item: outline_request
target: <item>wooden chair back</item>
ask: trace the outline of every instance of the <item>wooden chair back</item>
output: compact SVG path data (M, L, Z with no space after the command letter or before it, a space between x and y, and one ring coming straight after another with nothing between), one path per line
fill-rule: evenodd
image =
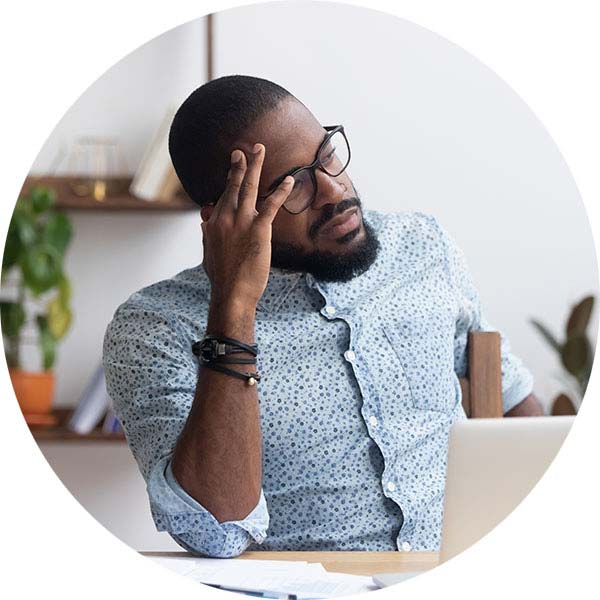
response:
M468 418L497 418L503 416L502 398L500 336L499 332L478 332L473 331L469 333L467 349L468 355L468 370L467 377L460 379L463 399L462 403Z

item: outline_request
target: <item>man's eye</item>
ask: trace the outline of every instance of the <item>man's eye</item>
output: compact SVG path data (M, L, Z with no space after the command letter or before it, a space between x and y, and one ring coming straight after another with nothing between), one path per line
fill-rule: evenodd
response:
M327 152L322 160L323 165L324 164L328 164L332 162L335 156L335 154L336 148L334 147Z

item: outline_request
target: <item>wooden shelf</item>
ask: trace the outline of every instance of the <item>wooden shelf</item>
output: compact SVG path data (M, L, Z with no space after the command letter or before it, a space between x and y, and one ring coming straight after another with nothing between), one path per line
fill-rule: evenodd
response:
M50 426L32 425L29 426L31 433L36 441L77 442L125 442L125 437L122 432L116 433L103 433L99 427L88 434L79 434L67 429L66 424L73 411L72 409L56 409L53 413L58 419L57 425Z
M70 210L107 211L130 211L163 212L174 212L199 210L198 206L190 200L188 196L183 194L167 201L163 200L145 201L131 195L128 191L132 178L114 178L109 181L109 185L117 191L112 195L108 195L103 201L99 201L90 196L77 196L71 188L72 177L36 176L30 176L26 179L20 194L26 194L33 185L40 185L47 186L55 191L57 195L56 208Z

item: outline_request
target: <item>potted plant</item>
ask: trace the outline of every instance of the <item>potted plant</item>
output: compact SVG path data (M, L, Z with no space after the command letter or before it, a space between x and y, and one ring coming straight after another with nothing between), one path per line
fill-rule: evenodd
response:
M594 305L594 296L587 296L573 307L566 323L564 341L558 341L546 326L536 320L530 319L532 323L550 345L559 355L562 364L568 375L565 383L572 388L571 397L563 392L553 400L552 415L564 415L575 414L584 396L590 378L594 356L594 350L587 335L587 331ZM572 396L576 396L577 402L573 400Z
M72 238L72 225L67 216L54 209L55 193L46 187L36 186L18 200L9 225L2 264L1 277L3 291L0 312L5 354L11 380L18 400L26 419L29 423L38 422L41 415L49 415L52 405L54 386L54 366L58 341L65 336L73 319L70 304L70 283L64 272L63 263L66 250ZM24 339L24 328L30 323L34 323L38 333L37 340L41 355L41 372L32 372L22 370L21 350ZM10 297L6 298L6 292L10 292Z

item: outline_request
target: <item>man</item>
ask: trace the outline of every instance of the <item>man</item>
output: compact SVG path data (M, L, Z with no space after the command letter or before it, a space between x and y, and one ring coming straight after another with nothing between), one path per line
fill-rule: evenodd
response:
M204 263L135 293L117 310L104 339L104 361L109 392L147 486L155 524L192 552L217 557L235 556L247 548L271 550L437 550L440 538L448 433L453 422L464 417L458 376L465 376L467 332L493 329L482 316L478 297L460 250L432 216L420 213L384 214L364 209L346 169L351 156L347 135L342 126L323 127L304 105L277 84L251 77L235 76L214 80L194 91L178 110L171 128L170 151L176 171L189 196L201 206ZM541 413L532 392L532 377L502 337L502 382L505 413L522 415Z

